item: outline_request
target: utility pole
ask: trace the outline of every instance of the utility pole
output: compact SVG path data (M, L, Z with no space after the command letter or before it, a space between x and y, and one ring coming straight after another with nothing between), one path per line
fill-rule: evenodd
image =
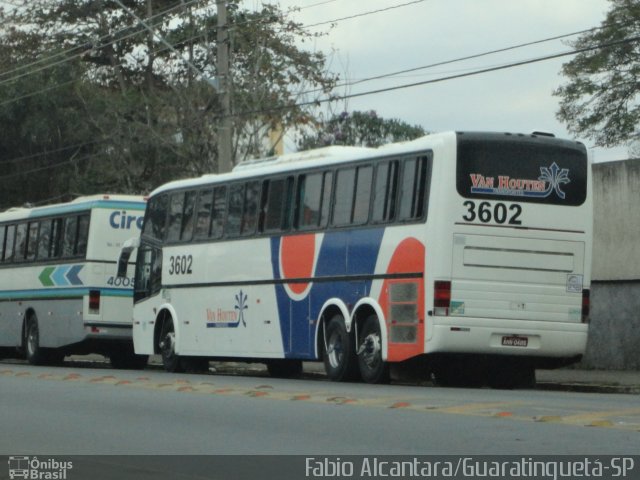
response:
M230 45L227 24L227 11L226 0L217 0L217 67L219 91L222 109L222 117L218 134L218 172L223 173L231 171L233 167L232 154L232 130L231 107L231 85L229 71L229 53Z

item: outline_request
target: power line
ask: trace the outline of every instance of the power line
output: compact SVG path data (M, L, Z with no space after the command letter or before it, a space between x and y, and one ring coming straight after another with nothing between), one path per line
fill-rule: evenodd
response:
M75 144L62 147L55 149L14 158L12 159L4 159L0 160L0 165L4 165L6 164L32 160L41 157L48 155L62 152L73 149L78 149L84 147L102 143L110 139L108 138L101 140L97 140Z
M625 39L563 52L535 58L477 70L469 72L441 77L434 79L427 80L351 94L337 96L289 105L260 110L239 112L232 115L236 117L239 116L270 113L305 106L314 105L347 99L366 96L419 86L443 82L456 79L474 76L526 65L533 64L586 52L623 44L633 43L640 41L640 36Z
M307 25L303 26L303 28L312 28L328 24L331 24L346 20L352 19L392 10L415 4L422 3L428 0L415 0L410 2L391 6L384 8L360 13L349 16L327 21L320 22L315 24Z

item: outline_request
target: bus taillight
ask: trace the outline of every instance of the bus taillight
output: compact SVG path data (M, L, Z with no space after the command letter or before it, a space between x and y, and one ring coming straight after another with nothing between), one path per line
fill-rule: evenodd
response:
M100 291L98 290L90 290L89 293L89 313L92 314L98 314L100 310Z
M434 315L439 316L446 316L449 314L449 310L451 297L451 281L435 281L434 286Z
M582 294L582 304L581 317L582 323L589 323L590 303L590 289L583 289Z

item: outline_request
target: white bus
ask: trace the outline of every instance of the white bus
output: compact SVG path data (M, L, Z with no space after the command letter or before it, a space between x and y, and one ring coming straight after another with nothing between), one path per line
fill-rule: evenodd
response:
M34 208L14 208L0 214L0 345L5 356L17 352L24 354L31 364L57 363L70 354L100 353L110 357L112 365L119 368L143 367L147 357L134 355L132 341L132 320L133 264L129 276L118 278L116 274L116 263L124 241L140 232L146 203L143 197L118 195L97 195L79 198L71 202Z
M588 324L592 226L591 173L584 145L542 134L442 133L376 149L333 147L243 163L230 173L172 182L156 189L149 197L142 236L128 247L138 246L134 300L134 346L138 354L161 353L166 370L182 370L189 362L231 358L265 362L273 375L296 375L304 361L323 360L328 377L338 381L359 378L372 383L387 381L390 364L420 365L442 384L488 384L499 388L531 384L537 367L555 367L579 360L586 347Z

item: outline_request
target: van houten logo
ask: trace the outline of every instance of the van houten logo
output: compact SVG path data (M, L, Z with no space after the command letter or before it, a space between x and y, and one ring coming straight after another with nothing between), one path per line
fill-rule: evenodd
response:
M206 310L207 328L218 328L222 327L231 328L237 328L241 323L243 327L247 327L244 312L249 308L247 303L248 295L241 290L235 297L236 302L233 310L221 308L207 308Z
M471 193L482 194L512 196L519 196L539 198L546 198L553 192L561 199L565 199L566 193L561 189L561 185L572 182L569 178L569 169L565 168L561 168L554 162L550 167L540 167L540 176L536 179L530 179L514 178L507 176L501 175L497 177L487 177L478 173L470 173L471 185Z

